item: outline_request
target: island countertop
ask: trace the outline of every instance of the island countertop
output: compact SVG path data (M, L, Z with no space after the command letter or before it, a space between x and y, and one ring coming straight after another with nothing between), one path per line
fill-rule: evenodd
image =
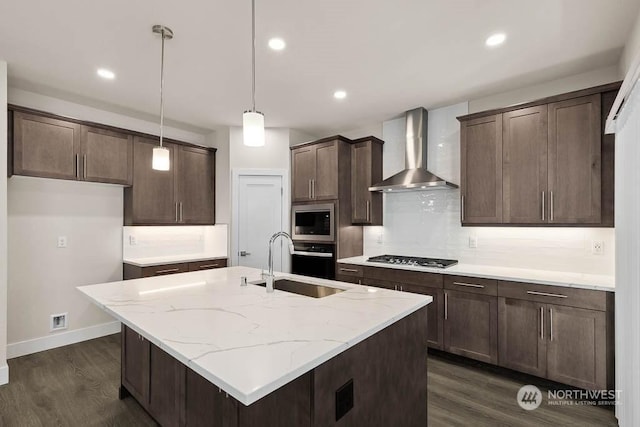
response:
M264 287L254 285L240 286L240 277L245 276L250 281L259 280L261 270L245 267L226 268L77 287L92 301L126 325L245 405L249 405L390 325L430 303L432 298L427 296L281 273L276 277L287 277L300 281L342 288L344 292L317 299L277 290L268 295Z

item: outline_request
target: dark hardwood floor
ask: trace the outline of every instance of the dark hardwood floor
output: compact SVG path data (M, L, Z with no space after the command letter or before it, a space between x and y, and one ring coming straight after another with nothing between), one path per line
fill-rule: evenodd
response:
M157 425L132 398L118 400L118 390L120 378L120 335L115 335L9 360L10 384L0 387L0 427L54 426L152 426ZM524 411L516 403L516 393L523 384L534 383L545 393L549 383L532 381L531 377L508 374L473 362L432 354L429 359L429 393L428 397L429 426L617 426L613 410L597 407L554 407L542 405L534 411Z

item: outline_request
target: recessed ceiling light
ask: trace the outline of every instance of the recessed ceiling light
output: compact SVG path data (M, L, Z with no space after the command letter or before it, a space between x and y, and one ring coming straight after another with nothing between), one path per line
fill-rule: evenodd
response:
M283 50L286 46L286 44L284 40L276 37L277 38L271 38L268 42L269 47L274 50L278 51Z
M347 95L346 91L342 90L338 90L334 92L333 96L337 99L345 99Z
M490 47L494 47L503 44L506 39L506 35L503 33L496 33L491 35L487 38L485 42L486 46Z
M101 68L97 70L97 72L98 76L102 77L102 78L111 80L115 78L115 74L114 72L107 69Z

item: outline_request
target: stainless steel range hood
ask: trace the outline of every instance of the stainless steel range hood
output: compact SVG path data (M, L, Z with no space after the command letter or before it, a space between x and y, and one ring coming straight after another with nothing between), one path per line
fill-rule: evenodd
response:
M428 112L423 108L418 108L406 112L406 143L405 166L404 170L370 187L368 191L413 191L420 190L425 191L439 189L451 189L458 188L458 185L441 178L427 170L427 132Z

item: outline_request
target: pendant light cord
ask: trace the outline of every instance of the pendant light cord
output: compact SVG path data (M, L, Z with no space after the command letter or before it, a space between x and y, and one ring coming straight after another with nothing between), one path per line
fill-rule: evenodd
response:
M164 98L163 94L164 80L164 56L165 34L165 30L166 29L162 28L161 33L162 40L161 55L161 62L160 85L160 147L162 147L163 141L163 135L164 113Z
M256 111L255 102L255 44L255 38L256 40L255 33L255 0L252 0L252 111L254 112Z

